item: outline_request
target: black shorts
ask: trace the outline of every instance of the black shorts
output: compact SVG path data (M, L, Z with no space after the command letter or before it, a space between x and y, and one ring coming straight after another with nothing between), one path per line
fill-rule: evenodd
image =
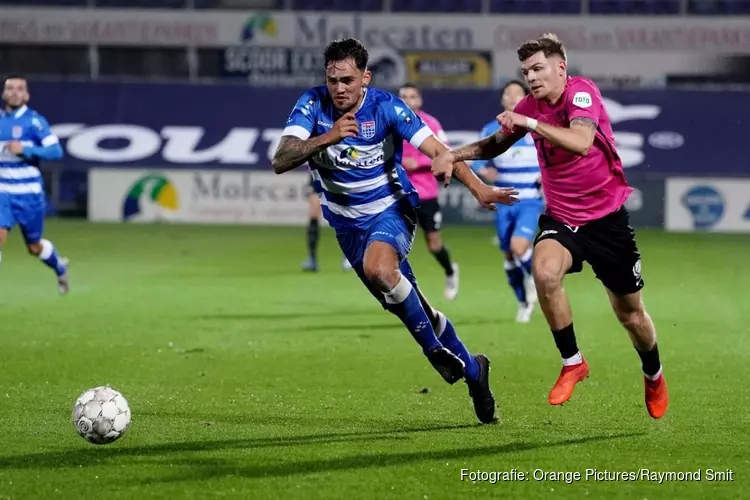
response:
M416 208L417 220L419 226L427 233L440 231L442 224L442 214L440 210L440 206L437 198L420 201L420 206Z
M643 288L644 282L641 273L641 258L636 242L635 233L629 222L629 214L623 206L618 210L602 218L578 227L571 227L545 214L541 215L539 221L539 233L536 238L534 244L547 239L552 239L559 242L571 253L573 262L567 273L576 273L582 270L584 261L589 263L597 278L613 293L623 295L637 292Z

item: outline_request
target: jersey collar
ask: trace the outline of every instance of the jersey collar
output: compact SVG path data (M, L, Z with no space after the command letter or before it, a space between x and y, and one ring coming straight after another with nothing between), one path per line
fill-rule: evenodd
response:
M5 110L0 110L0 116L8 116L14 118L19 118L25 114L28 110L28 109L27 105L24 105L19 108L13 112L8 112Z

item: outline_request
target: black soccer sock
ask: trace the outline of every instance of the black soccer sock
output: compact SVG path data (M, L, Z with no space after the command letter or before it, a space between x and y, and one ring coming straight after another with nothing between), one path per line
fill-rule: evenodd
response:
M642 361L642 369L645 375L652 377L658 373L661 368L661 364L659 356L658 345L655 343L651 351L643 352L637 349L636 350Z
M451 260L450 255L446 247L444 245L441 249L436 252L431 252L441 266L445 269L446 276L453 276L454 273L453 264Z
M308 251L310 259L316 260L317 255L317 251L319 236L319 220L315 218L311 218L308 225L307 232L307 239Z
M571 324L557 331L553 330L552 331L556 345L563 359L567 359L576 355L579 351L575 336L573 324Z

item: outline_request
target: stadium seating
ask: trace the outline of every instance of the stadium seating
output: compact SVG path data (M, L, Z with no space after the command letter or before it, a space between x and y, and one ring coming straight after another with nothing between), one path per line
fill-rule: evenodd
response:
M519 14L539 13L558 14L579 14L581 11L581 4L580 0L490 0L490 11L496 13Z
M588 4L588 13L599 15L750 15L750 0L590 0L586 1L576 0L377 0L0 0L0 5L27 6L81 6L92 5L104 7L176 9L190 7L201 9L223 8L238 9L261 9L282 10L288 6L295 10L316 11L378 12L389 4L392 12L412 12L479 13L487 9L490 13L505 14L550 14L573 15L581 13L584 6Z

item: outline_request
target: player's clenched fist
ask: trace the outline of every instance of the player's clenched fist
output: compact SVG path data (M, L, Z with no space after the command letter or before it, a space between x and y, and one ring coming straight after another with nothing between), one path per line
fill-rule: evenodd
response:
M333 140L331 144L336 144L342 141L346 138L350 138L357 137L359 133L357 122L354 113L348 112L336 121L330 131L328 132Z
M518 128L527 128L528 124L528 117L519 114L512 111L505 111L496 117L496 119L501 125L507 129L512 133L516 132Z

